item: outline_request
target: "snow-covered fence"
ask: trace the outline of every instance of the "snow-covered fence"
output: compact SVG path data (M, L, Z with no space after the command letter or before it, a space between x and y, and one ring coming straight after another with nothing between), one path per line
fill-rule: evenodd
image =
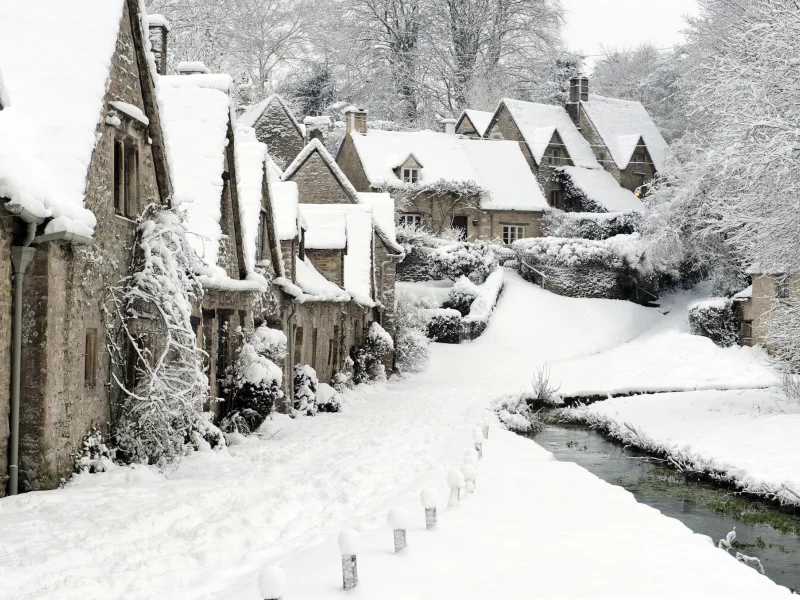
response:
M338 544L342 560L343 590L349 590L354 589L358 584L357 559L357 555L360 549L360 536L357 531L350 529L345 529L340 532L338 539Z
M281 600L284 596L286 584L286 578L282 568L275 566L267 566L261 572L259 576L259 590L263 600Z
M739 316L735 310L733 300L726 298L711 298L711 299L695 302L688 306L688 316L691 334L710 338L717 346L728 347L735 345L739 342L739 333L740 329Z
M481 428L479 427L475 427L472 432L473 438L475 445L475 449L478 454L479 459L483 457L483 444L484 440Z

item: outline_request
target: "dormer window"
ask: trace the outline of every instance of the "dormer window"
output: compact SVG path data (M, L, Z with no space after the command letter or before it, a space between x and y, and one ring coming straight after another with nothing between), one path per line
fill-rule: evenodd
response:
M556 166L560 165L562 160L562 151L558 148L549 147L547 150L546 157L547 162L549 165Z
M412 168L404 167L402 170L402 178L403 182L413 184L418 183L419 179L419 168Z
M634 153L631 159L631 165L635 173L644 173L645 169L644 167L645 159L644 155L639 153Z

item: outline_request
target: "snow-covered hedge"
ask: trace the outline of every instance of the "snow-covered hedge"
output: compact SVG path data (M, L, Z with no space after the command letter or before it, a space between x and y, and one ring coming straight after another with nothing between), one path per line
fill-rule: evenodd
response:
M517 254L518 267L521 275L555 293L567 296L624 299L629 299L644 302L655 299L658 286L658 277L644 253L644 246L638 233L628 235L620 235L604 240L589 240L573 238L530 238L517 241L513 247Z
M353 380L356 384L367 383L384 380L386 376L384 362L394 348L394 342L391 337L379 323L373 322L370 326L363 345L356 349L353 354Z
M451 289L447 301L443 304L443 308L457 310L463 317L469 314L473 301L478 297L478 286L471 281L465 276L461 276L455 283Z
M429 345L430 341L426 335L427 325L427 319L419 303L402 298L398 301L395 313L395 367L400 373L421 371L427 366L430 354Z
M504 285L504 267L497 267L486 280L483 284L476 288L476 296L470 307L469 313L462 320L462 328L461 335L462 339L472 340L480 336L485 330L496 305Z
M586 213L564 212L556 210L546 213L542 223L543 233L547 237L570 238L579 238L591 240L604 240L618 235L631 234L637 232L641 226L642 214L636 211L632 211L613 213Z
M707 337L720 347L728 347L738 344L739 340L740 323L732 300L728 298L713 298L693 303L687 308L691 334Z
M423 311L428 318L427 329L427 335L432 341L443 343L458 344L461 340L460 336L462 315L456 310L443 308L441 309L427 309Z

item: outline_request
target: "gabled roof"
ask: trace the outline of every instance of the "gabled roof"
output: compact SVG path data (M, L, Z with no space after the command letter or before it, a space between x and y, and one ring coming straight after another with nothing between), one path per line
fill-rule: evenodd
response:
M575 187L591 200L603 207L609 212L640 211L644 211L644 205L640 199L627 189L622 187L611 174L603 169L587 169L579 167L561 167L560 170L569 177Z
M314 153L318 154L351 201L355 204L370 203L369 197L358 192L343 172L332 156L318 139L312 139L303 149L283 173L283 181L290 180L310 157ZM402 252L403 248L395 242L394 229L394 220L388 222L380 218L374 222L376 231L387 246L395 252ZM411 153L407 152L404 160Z
M431 131L401 132L370 130L365 134L351 133L353 142L371 186L375 188L411 185L403 183L393 170L396 164L412 153L424 162L425 166L420 173L420 184L432 183L440 180L450 182L475 182L490 194L480 202L482 207L488 209L503 208L510 210L540 211L549 209L541 189L525 159L517 142L478 140Z
M103 103L123 11L123 0L82 0L78 3L59 0L37 0L35 7L25 2L5 2L0 10L0 60L2 64L4 88L0 93L4 107L0 114L0 196L9 200L7 207L13 212L25 210L39 218L57 217L59 228L90 236L97 219L84 205L88 170L97 139L97 127L104 108Z
M256 239L261 215L263 188L267 155L266 145L258 141L253 129L238 124L234 125L234 140L239 207L241 218L243 245L247 270L252 273L255 268L255 261Z
M293 113L281 96L277 94L273 94L266 99L250 107L238 118L238 122L249 127L254 127L257 122L268 108L274 103L281 107L295 128L299 136L305 138L305 127L298 122Z
M459 124L464 118L468 119L479 136L483 137L493 117L493 113L488 111L483 111L468 109L464 110L464 111L459 119ZM458 128L458 124L457 122L456 128Z
M642 104L638 102L608 98L596 95L589 95L589 100L580 103L608 149L618 168L625 170L641 137L657 171L662 169L668 146L662 135Z
M300 230L306 228L305 222L299 210L299 196L297 184L293 182L285 182L281 181L282 173L272 160L268 160L267 177L269 192L272 203L275 219L276 235L279 241L291 240L299 236Z
M554 131L558 131L560 137L567 151L575 166L596 169L601 168L595 157L590 145L578 130L566 110L560 106L536 103L503 98L494 114L493 120L504 105L507 109L528 146L537 164L539 164L552 138Z

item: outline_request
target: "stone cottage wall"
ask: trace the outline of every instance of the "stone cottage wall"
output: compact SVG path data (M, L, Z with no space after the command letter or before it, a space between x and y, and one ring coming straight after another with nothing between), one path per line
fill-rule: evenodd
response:
M297 183L301 203L328 204L352 204L351 200L332 173L329 167L317 152L312 152L308 158L289 180Z
M273 101L265 110L255 124L256 135L259 141L266 143L271 157L281 169L285 169L301 151L305 145L303 137L294 125L279 102Z
M379 191L372 188L364 170L363 165L353 143L351 135L347 135L341 145L336 158L337 163L347 178L358 192L366 192Z
M11 350L13 295L11 248L15 241L14 221L6 210L0 205L0 497L5 496L8 473L8 464L10 403L11 369Z
M344 286L344 263L343 250L324 250L316 249L312 250L306 249L306 255L311 261L319 272L327 279L335 283L340 286Z
M485 139L496 140L510 140L519 142L521 150L533 174L538 177L538 168L528 147L522 135L504 104L490 125L485 135Z
M126 4L116 48L112 61L110 81L98 130L99 137L89 171L85 204L97 217L93 248L51 242L39 245L26 278L24 307L22 393L25 400L21 414L20 487L24 491L57 487L62 477L68 477L73 467L74 456L92 423L106 430L116 398L109 377L110 358L107 352L102 308L108 298L108 289L127 274L136 227L135 222L114 214L113 173L113 142L119 130L105 123L108 101L121 100L139 107L144 106L128 11ZM160 201L148 132L133 123L123 123L127 133L139 141L139 209L150 203ZM96 379L94 385L86 385L84 379L86 331L96 330Z
M776 297L776 283L774 277L767 275L753 275L752 280L752 297L742 305L742 320L751 326L752 332L751 340L746 345L766 345L767 327L764 315L771 309ZM789 280L789 296L796 301L800 296L800 276L792 276Z

